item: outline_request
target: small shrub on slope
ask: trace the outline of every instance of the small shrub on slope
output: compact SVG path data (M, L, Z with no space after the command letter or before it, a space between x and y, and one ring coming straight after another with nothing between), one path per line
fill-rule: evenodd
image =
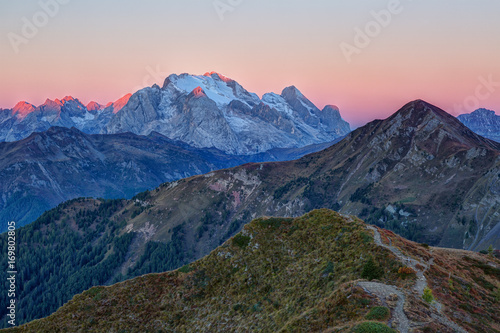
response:
M241 234L237 234L233 239L233 244L239 246L240 248L244 248L247 247L250 241L250 237L249 236L245 236Z
M431 289L427 287L425 287L424 292L422 296L423 300L430 304L431 303L433 302L434 298L433 294Z
M383 276L383 269L376 264L375 263L372 257L370 257L363 267L363 271L362 272L361 277L369 280L378 279Z
M370 311L365 317L366 319L371 320L380 320L382 321L387 319L390 315L390 310L386 307L380 306L376 306L378 307L373 307Z
M405 279L408 277L416 274L415 269L414 271L411 267L403 266L398 269L398 274L400 278Z
M352 332L357 333L396 333L396 331L381 323L377 322L365 322L358 325L354 328Z

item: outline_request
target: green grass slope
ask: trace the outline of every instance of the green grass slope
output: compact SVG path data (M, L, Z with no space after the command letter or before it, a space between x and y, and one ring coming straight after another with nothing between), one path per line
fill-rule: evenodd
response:
M406 293L405 310L412 321L420 323L417 331L426 332L439 330L446 331L446 327L432 318L434 308L412 293L411 288L416 279L415 275L403 276L398 272L404 265L392 252L374 242L373 233L361 220L344 216L322 208L297 218L259 218L246 225L243 230L205 257L175 271L145 275L107 287L95 287L75 297L49 317L7 330L5 332L280 332L396 332L388 327L397 325L394 304L366 290L359 285L361 277L377 277L379 282L392 285ZM402 252L411 257L429 258L432 250L401 238L389 232L384 232L381 239L397 245ZM463 312L473 319L474 326L466 327L472 332L483 330L495 332L493 324L497 318L489 314L469 314L465 305ZM498 312L500 307L492 292L485 296L490 303L489 310ZM427 279L433 283L440 280L439 274L428 274ZM467 267L458 267L455 273L459 277ZM473 263L484 268L484 260L480 258ZM480 290L476 282L471 281L471 288ZM471 305L476 299L472 298L465 303ZM455 259L447 258L448 265ZM460 324L468 325L465 319ZM441 255L436 261L444 260Z

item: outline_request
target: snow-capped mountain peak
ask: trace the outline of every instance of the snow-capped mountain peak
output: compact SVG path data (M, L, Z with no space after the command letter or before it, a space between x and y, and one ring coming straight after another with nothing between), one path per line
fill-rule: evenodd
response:
M208 72L203 75L173 74L166 78L162 87L155 85L141 89L133 94L128 94L114 102L104 106L96 102L91 102L85 106L77 99L70 96L53 101L48 99L44 104L36 108L24 119L18 119L13 123L0 118L0 140L14 141L27 136L35 131L43 131L52 126L73 127L87 133L102 133L106 134L126 132L147 135L154 131L162 134L174 140L179 140L200 148L217 148L231 154L251 154L263 152L275 148L291 148L332 141L349 132L349 125L343 121L337 109L332 107L326 108L322 112L294 86L285 88L281 94L267 93L260 99L258 95L248 91L236 81L216 72Z
M166 78L162 88L154 87L145 88L133 95L129 103L118 113L113 118L104 130L105 134L128 131L145 134L156 131L172 139L184 141L197 147L215 147L228 153L251 154L265 151L274 148L289 148L331 141L350 132L348 124L334 114L333 109L327 108L327 112L322 112L294 86L285 88L282 94L269 93L260 98L254 93L249 92L237 82L217 72L208 72L203 75L173 74Z
M457 117L463 124L476 133L490 139L500 142L500 116L496 115L495 111L483 108L480 108L469 114L462 114Z
M209 76L201 75L197 76L186 74L177 75L173 74L166 78L163 89L171 89L172 87L179 92L190 94L196 87L201 87L205 94L219 106L224 106L229 104L233 100L238 99L233 88L229 85L235 81L229 80L223 80L219 74L215 73Z

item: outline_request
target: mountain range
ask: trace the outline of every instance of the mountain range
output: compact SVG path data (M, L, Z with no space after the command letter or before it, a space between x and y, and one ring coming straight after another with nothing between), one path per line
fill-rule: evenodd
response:
M27 320L50 314L74 295L94 285L107 284L147 273L167 271L184 265L208 254L236 233L251 220L260 216L296 217L316 208L327 208L362 217L368 222L394 231L420 243L464 249L477 250L500 246L500 144L477 135L452 116L431 104L418 100L408 103L386 120L376 120L350 133L341 141L328 148L293 161L252 163L166 183L154 190L138 194L131 200L78 199L67 202L44 214L35 222L18 230L18 237L26 244L19 249L19 261L27 272L22 277L24 308L20 318ZM45 267L42 273L37 273L42 261Z
M345 135L350 131L349 124L342 119L337 107L329 105L320 110L312 103L294 86L286 87L280 95L273 93L264 94L262 99L244 89L239 83L220 74L213 72L197 76L186 74L177 75L173 74L167 77L162 87L154 85L125 96L115 102L104 106L94 102L84 105L77 99L70 97L55 101L49 100L37 107L25 102L19 102L14 108L0 111L0 141L13 141L22 139L37 131L46 131L50 126L74 127L88 134L112 134L130 132L141 135L157 132L173 140L180 141L198 148L216 148L229 154L248 155L265 152L275 148L295 148L332 141Z
M6 230L8 221L16 220L18 227L33 221L45 211L64 201L80 197L129 198L140 192L157 187L161 183L251 162L289 160L298 158L308 153L318 151L334 143L330 142L298 148L276 148L266 152L252 155L229 155L214 148L196 148L179 141L174 141L156 132L151 132L148 136L137 135L129 132L109 135L96 134L92 135L86 134L75 128L51 127L46 131L33 133L27 138L18 141L0 143L0 222L0 233Z
M281 95L270 93L264 95L262 99L246 90L234 80L214 72L199 76L186 74L172 75L166 78L163 88L155 85L125 96L104 106L93 101L84 106L78 99L68 96L60 100L49 100L37 107L26 102L20 102L12 109L0 111L0 141L7 141L0 144L0 232L5 230L7 221L16 220L20 226L33 221L44 211L54 207L61 202L78 197L128 198L144 190L153 188L164 182L251 162L291 160L325 148L339 140L350 131L349 124L342 119L337 107L327 106L321 111L294 87L285 88Z
M186 247L198 256L220 244L227 232L238 229L251 218L268 215L297 216L316 208L329 208L364 218L369 222L391 229L413 240L441 246L482 250L490 245L500 246L499 232L500 196L500 144L477 135L462 124L457 119L431 104L419 100L407 104L389 118L372 122L350 133L340 142L320 152L290 162L250 164L186 179L160 187L158 191L151 192L146 200L152 207L149 214L145 213L134 220L134 228L141 228L146 222L151 223L156 211L169 211L168 223L157 230L158 239L167 234L169 229L186 223L186 236L192 244L198 228L205 229L203 215L210 216L209 221L219 226L217 233L201 233L204 249Z
M77 99L67 96L60 100L59 99L53 100L48 99L41 105L37 107L24 101L19 102L11 109L0 109L0 141L5 141L9 142L16 141L23 139L35 132L43 132L54 126L64 127L68 128L75 127L87 133L99 133L104 125L111 119L113 115L120 111L130 98L131 94L127 94L118 100L114 102L102 105L96 102L90 102L85 106Z
M457 117L461 122L476 133L480 135L495 141L500 142L500 116L497 116L494 111L482 108L475 111L469 114L462 114Z

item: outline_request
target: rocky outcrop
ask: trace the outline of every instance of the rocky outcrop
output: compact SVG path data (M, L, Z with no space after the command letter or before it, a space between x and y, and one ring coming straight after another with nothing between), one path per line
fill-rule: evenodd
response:
M469 114L462 114L457 117L463 124L476 133L480 135L495 141L500 142L500 116L497 116L494 111L482 108L475 111Z
M163 87L156 85L139 90L105 106L95 102L91 102L85 106L77 99L70 97L53 101L49 100L37 107L22 101L11 110L0 110L0 141L15 141L25 138L34 132L44 131L52 126L73 127L90 134L111 134L129 132L141 135L147 135L154 131L160 133L173 140L179 140L199 148L216 148L230 154L250 154L260 153L277 148L297 148L334 141L350 132L349 124L342 119L337 108L328 106L322 111L317 108L294 87L285 88L281 96L271 93L266 95L261 99L255 94L247 91L237 82L218 73L213 72L200 76L185 74L168 76L165 80Z
M349 124L340 117L339 110L328 106L322 112L317 108L294 87L285 88L281 96L274 94L265 94L261 101L256 94L250 93L235 81L216 73L207 73L203 76L196 76L185 74L167 76L162 88L155 86L141 90L132 96L130 101L110 122L103 130L103 133L115 133L129 131L140 134L147 134L154 130L172 139L183 141L197 147L213 147L231 154L251 154L263 152L275 148L292 148L332 141L350 132ZM151 116L146 119L142 116L146 113ZM196 102L191 97L197 97Z
M94 102L84 105L77 99L70 96L60 99L52 100L48 99L41 105L37 107L26 102L19 102L14 108L5 110L0 110L0 141L5 141L10 142L23 139L35 132L40 132L48 130L51 126L57 126L69 128L74 127L87 133L99 133L102 129L110 120L114 113L118 112L128 101L130 95L126 95L117 101L104 106Z

